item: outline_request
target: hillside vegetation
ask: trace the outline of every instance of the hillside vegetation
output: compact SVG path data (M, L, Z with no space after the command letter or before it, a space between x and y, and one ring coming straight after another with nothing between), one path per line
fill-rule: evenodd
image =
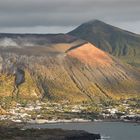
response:
M1 99L6 98L17 99L47 99L51 101L58 102L63 102L76 103L87 102L98 103L106 99L113 100L124 98L136 97L140 96L140 73L135 69L128 65L124 64L113 57L97 48L92 44L82 40L77 40L72 37L67 35L63 35L63 43L58 35L54 35L55 41L51 39L51 44L50 42L50 38L46 37L40 35L40 38L34 42L32 38L36 39L36 34L31 38L29 37L26 43L35 45L25 45L26 36L24 37L15 36L11 35L11 40L17 43L19 47L15 46L0 47L0 93ZM37 43L44 39L43 45Z
M98 20L95 20L88 22L81 25L72 31L67 34L72 35L90 42L91 43L97 47L111 54L132 65L138 67L140 67L140 35L135 34L121 29L110 25Z

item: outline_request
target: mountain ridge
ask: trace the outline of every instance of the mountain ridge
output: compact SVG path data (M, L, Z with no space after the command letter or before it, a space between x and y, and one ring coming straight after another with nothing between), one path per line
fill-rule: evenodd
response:
M111 54L132 65L140 67L140 35L124 30L114 26L110 25L98 20L93 20L95 21L90 21L82 24L72 31L67 34L86 40L87 41L88 41L97 47Z

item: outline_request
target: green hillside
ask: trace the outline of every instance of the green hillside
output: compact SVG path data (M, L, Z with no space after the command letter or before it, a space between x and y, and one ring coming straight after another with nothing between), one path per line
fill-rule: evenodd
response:
M77 37L88 41L96 46L101 49L115 56L128 63L137 67L140 67L140 35L135 34L121 29L110 25L100 21L96 20L81 24L79 27L68 33L69 34Z

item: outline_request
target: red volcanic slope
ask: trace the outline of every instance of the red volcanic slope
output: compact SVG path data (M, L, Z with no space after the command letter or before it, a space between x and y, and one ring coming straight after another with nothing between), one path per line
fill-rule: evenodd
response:
M89 43L85 43L87 44L81 45L81 46L76 48L69 51L68 52L67 54L72 57L76 58L82 62L88 64L92 66L98 67L98 66L102 67L100 66L104 67L105 66L110 66L113 62L112 58L106 53L101 50L97 48L93 45Z

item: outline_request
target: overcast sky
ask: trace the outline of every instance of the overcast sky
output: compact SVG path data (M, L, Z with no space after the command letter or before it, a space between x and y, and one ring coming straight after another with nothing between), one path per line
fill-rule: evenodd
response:
M0 0L0 32L4 32L35 33L52 33L67 32L73 29L81 24L90 20L98 19L111 24L133 32L140 34L140 0Z

